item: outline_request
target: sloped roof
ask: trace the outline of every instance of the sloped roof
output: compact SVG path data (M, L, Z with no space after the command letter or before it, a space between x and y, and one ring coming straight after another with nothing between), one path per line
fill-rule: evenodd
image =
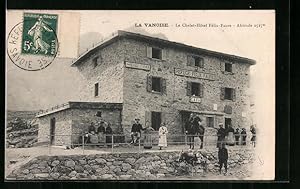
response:
M197 53L218 58L223 59L230 61L237 61L241 63L246 63L252 65L256 64L256 61L248 58L233 55L205 49L192 46L181 43L171 41L159 38L143 35L142 34L118 30L119 31L106 40L102 41L101 43L85 52L76 59L71 66L76 66L99 50L115 42L121 38L126 38L138 40L140 41L156 43L162 45L174 48L188 50L194 53Z

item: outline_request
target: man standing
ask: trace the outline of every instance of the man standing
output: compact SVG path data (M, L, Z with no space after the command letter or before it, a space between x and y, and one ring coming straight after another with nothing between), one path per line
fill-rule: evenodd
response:
M243 127L241 132L242 140L242 145L246 145L246 141L247 135L245 127L244 129Z
M196 132L194 125L194 114L192 113L191 112L190 117L187 123L186 122L186 127L185 127L187 138L188 144L190 147L190 149L194 149L194 139Z
M236 128L235 133L234 131L235 140L235 144L238 145L239 145L240 135L239 128Z
M220 123L219 126L219 128L217 132L217 147L220 148L222 144L223 143L225 142L226 132L226 131L223 126L223 123Z
M221 175L221 170L224 164L225 172L225 176L227 173L227 167L228 155L228 151L225 146L225 143L222 143L220 148L219 149L218 153L219 163L219 172Z
M141 136L141 130L145 130L141 127L143 126L138 122L141 120L137 118L136 117L135 122L132 126L131 132L131 136L132 140L130 144L137 143L138 139L139 140ZM133 139L136 137L136 140Z

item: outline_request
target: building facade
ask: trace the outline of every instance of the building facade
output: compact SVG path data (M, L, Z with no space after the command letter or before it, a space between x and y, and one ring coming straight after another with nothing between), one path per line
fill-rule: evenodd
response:
M89 102L116 103L122 104L122 108L120 126L125 133L129 133L134 119L139 117L143 126L150 126L157 130L162 122L166 123L170 135L177 135L184 134L184 126L191 112L195 113L201 117L205 127L210 128L217 127L218 123L224 123L226 128L230 124L234 127L249 127L251 123L249 86L250 88L250 66L255 64L254 60L190 46L184 44L123 31L119 31L116 35L80 56L72 65L77 69L87 85L81 90L80 101Z

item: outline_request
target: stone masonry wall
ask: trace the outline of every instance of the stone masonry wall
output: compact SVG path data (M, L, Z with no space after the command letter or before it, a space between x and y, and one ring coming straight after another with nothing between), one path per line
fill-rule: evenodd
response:
M117 109L112 109L114 110L108 109L97 110L93 109L87 110L73 109L72 112L72 132L74 136L72 140L73 143L77 143L79 138L78 138L80 134L84 133L86 130L87 132L89 127L92 122L96 123L95 122L97 121L97 117L93 116L95 115L97 111L101 111L102 119L107 122L111 124L111 127L113 131L113 133L116 133L121 125L121 110ZM97 126L94 127L97 129Z
M61 156L41 156L34 159L24 165L19 169L12 172L7 178L8 179L26 180L30 179L39 180L64 180L68 179L75 180L83 179L112 180L127 180L172 179L176 178L179 176L186 176L191 175L191 170L186 163L178 161L180 154L179 150L178 152L142 153L139 154L135 153L107 154L87 155ZM246 149L238 149L240 150L229 149L229 158L228 165L230 174L238 175L235 169L245 164L247 165L254 161L253 151ZM201 179L202 176L208 173L218 174L217 152L216 149L212 149L199 152L207 158L207 170L205 171L203 166L196 166L198 177L194 177L194 179ZM210 178L204 177L205 180Z
M118 41L100 50L86 60L77 66L79 72L78 76L81 77L85 84L82 86L81 91L79 96L81 101L96 102L106 102L123 103L123 76L124 66L120 53L122 49L120 43ZM95 68L92 60L97 56L102 57L101 62L99 59L99 65ZM95 97L94 94L94 87L95 83L99 83L99 96Z
M49 142L50 128L50 120L55 117L55 131L56 135L66 135L71 134L72 127L71 126L71 117L70 110L65 110L63 111L58 112L45 116L41 117L37 120L39 120L38 142L40 143ZM55 136L54 143L52 144L56 145L65 144L70 144L71 138L71 136Z
M54 145L71 145L71 140L74 144L78 142L78 135L83 133L83 132L88 130L88 128L92 122L96 122L98 118L95 115L97 111L101 111L102 119L110 123L113 130L113 132L117 132L121 124L121 109L68 109L48 115L39 118L38 142L49 142L50 126L50 119L54 117L56 121L55 128L55 139ZM64 136L58 136L60 135L66 135Z
M125 52L124 60L129 62L152 65L150 71L125 68L124 73L124 82L123 125L129 129L133 119L140 116L143 126L149 117L145 112L152 111L158 111L163 113L162 121L166 122L170 133L182 133L181 117L178 110L214 111L212 105L217 104L217 112L224 112L224 106L228 105L232 106L233 110L232 114L226 114L224 116L216 116L215 127L219 123L224 121L224 117L228 117L232 118L232 123L234 127L240 126L245 127L250 126L250 115L249 111L250 105L248 93L249 83L249 65L241 63L234 62L234 73L230 74L222 73L221 68L225 61L213 57L209 57L201 54L195 54L204 57L204 69L196 68L191 66L187 66L187 55L191 54L190 52L141 42L131 39L126 39L123 41ZM186 94L186 81L199 82L204 84L204 96L201 103L190 103L189 98ZM167 85L167 94L163 95L147 92L146 88L148 75L161 77L166 79ZM197 70L201 72L213 74L216 76L216 80L212 81L174 75L174 68L179 68L189 70ZM147 46L157 47L166 49L166 60L158 60L146 57L146 50ZM221 87L229 87L236 88L236 101L224 100L220 100ZM245 112L245 117L242 116L242 112Z

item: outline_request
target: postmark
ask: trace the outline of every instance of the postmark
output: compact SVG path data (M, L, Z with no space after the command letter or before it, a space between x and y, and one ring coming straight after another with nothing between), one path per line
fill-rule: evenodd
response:
M24 70L31 71L36 71L41 70L45 68L51 64L56 57L58 50L58 40L56 34L57 27L58 15L50 14L24 13L23 17L23 21L15 25L10 32L8 36L7 43L7 52L10 59L15 65Z

